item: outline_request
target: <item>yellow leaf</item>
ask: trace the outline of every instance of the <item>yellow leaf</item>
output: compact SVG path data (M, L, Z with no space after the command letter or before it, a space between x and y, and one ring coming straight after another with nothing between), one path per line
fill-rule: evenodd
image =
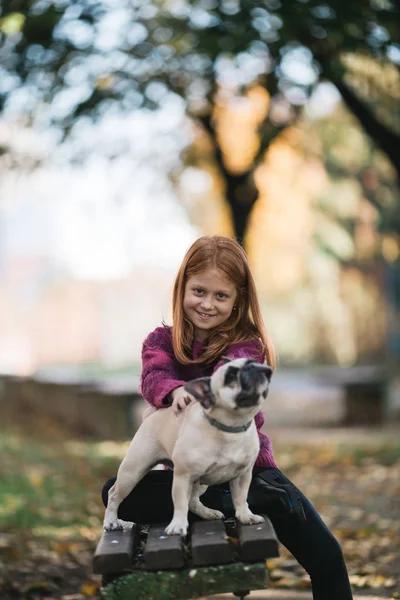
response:
M239 539L235 537L229 536L228 535L224 537L228 540L228 541L234 545L238 545L239 543Z
M301 578L298 583L298 587L303 588L307 588L311 586L311 582L310 578L308 574L304 574Z
M296 585L296 581L297 580L286 577L286 578L279 579L279 580L275 582L275 586L277 587L281 587L288 588L293 587Z
M96 583L91 581L86 581L81 587L81 593L85 596L91 597L96 595L99 589L100 589L100 585Z

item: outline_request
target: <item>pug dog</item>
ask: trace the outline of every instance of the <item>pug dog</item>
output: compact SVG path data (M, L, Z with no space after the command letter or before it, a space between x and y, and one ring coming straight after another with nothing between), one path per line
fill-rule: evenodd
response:
M118 470L116 483L109 490L107 507L103 524L105 530L122 529L122 524L117 515L119 505L151 468L166 461L172 461L173 467L172 495L174 511L172 520L165 530L166 535L187 535L189 509L203 519L224 519L222 512L205 507L199 499L209 486L229 481L236 518L243 524L260 523L264 520L261 516L253 514L248 507L247 498L253 467L259 452L259 440L254 418L267 394L273 368L247 358L238 358L225 363L209 377L204 377L187 382L184 387L198 402L191 402L182 413L176 416L170 407L158 410L147 417L138 429Z

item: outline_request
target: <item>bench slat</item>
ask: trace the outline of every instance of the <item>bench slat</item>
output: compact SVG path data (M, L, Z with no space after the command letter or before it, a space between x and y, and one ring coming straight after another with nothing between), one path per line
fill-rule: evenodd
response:
M120 572L127 570L132 570L134 552L137 542L137 527L134 523L131 527L123 530L109 531L104 531L97 546L93 559L93 571L97 574L106 574Z
M195 522L192 526L192 534L191 538L192 556L193 566L199 566L226 564L232 562L234 558L234 551L227 538L224 524L222 520L209 520Z
M166 525L152 525L149 530L144 553L144 562L147 570L155 570L178 569L183 567L185 563L185 558L181 536L177 535L169 536L165 535L165 529Z
M240 543L240 558L245 562L253 562L279 556L278 541L275 532L271 523L267 517L263 515L265 519L265 523L246 525L238 524L238 532Z

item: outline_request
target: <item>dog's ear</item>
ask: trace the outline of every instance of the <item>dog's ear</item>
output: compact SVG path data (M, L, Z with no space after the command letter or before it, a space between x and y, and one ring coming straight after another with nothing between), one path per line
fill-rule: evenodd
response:
M201 377L188 382L184 385L184 389L196 398L204 408L210 408L214 404L214 400L213 395L211 389L211 377Z
M273 369L268 365L264 364L259 364L258 367L264 373L270 383L270 381L273 373Z
M226 356L223 356L219 359L225 364L231 362L232 360L231 358Z

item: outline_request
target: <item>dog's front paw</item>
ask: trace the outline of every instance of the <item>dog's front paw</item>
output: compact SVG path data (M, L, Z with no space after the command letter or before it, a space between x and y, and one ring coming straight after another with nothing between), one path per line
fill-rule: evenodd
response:
M249 510L245 511L239 512L236 512L236 517L240 523L245 524L250 524L263 523L265 520L262 516L254 514Z
M123 528L123 523L118 519L117 519L113 521L104 520L103 525L103 527L104 531L109 531L122 530Z
M165 532L168 535L180 535L183 537L187 536L188 522L187 520L175 519L173 519L170 524L166 527Z

